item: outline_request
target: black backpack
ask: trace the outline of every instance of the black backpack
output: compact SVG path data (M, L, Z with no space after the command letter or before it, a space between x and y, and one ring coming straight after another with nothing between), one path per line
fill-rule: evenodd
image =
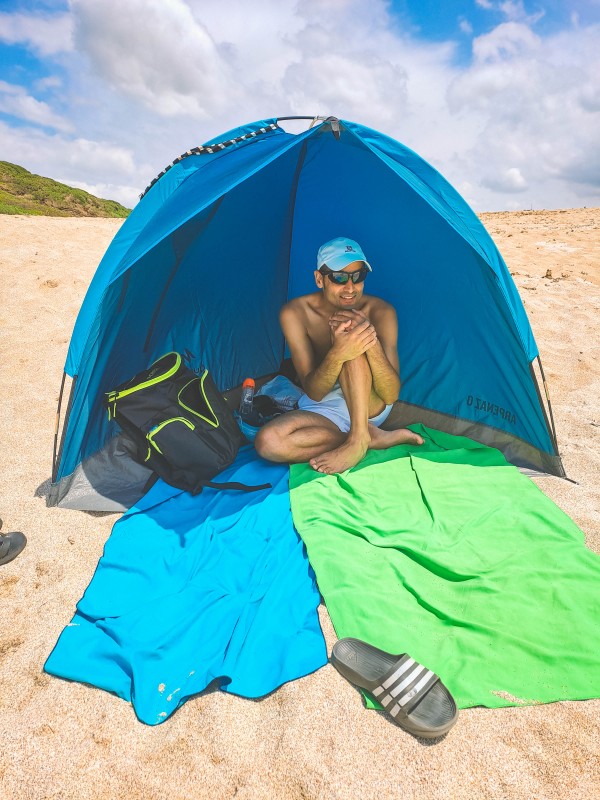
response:
M251 486L239 483L214 483L211 479L235 460L242 437L232 411L214 383L207 370L195 373L184 364L180 353L170 352L158 359L149 368L106 394L105 402L110 420L114 418L137 446L137 460L172 486L197 494L205 487L240 489L246 491L269 488L270 484Z

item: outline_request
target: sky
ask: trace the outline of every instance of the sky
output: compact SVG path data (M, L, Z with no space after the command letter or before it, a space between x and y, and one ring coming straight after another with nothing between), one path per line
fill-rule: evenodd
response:
M132 207L151 180L179 154L230 129L255 120L292 115L331 115L373 127L409 146L441 172L476 211L600 206L600 0L220 0L0 0L0 159Z

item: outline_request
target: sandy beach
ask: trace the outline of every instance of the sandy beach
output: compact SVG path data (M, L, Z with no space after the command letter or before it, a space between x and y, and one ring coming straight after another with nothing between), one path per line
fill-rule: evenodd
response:
M21 530L29 543L17 560L0 568L0 795L3 800L143 800L209 798L283 798L309 800L396 798L407 800L467 799L578 800L598 797L600 782L600 700L489 710L481 707L462 711L457 726L442 740L428 744L403 732L380 713L364 709L360 695L329 665L310 676L286 685L262 700L250 701L213 690L187 702L164 724L151 728L138 721L129 703L98 689L53 678L43 672L43 665L91 578L117 515L47 508L41 493L50 476L56 402L72 327L90 279L122 220L0 216L0 383L4 421L0 437L0 511L4 531ZM537 485L583 529L588 547L600 555L600 208L571 210L486 213L480 216L508 264L529 316L547 377L563 464L572 482L551 477L536 478ZM319 614L329 650L336 638L324 606Z

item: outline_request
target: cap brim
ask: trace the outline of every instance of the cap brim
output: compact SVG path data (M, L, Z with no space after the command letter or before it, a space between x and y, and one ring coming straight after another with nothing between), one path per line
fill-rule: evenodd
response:
M325 266L332 271L336 272L344 269L351 264L359 261L365 264L368 270L372 271L371 265L364 259L355 257L355 254L341 254L331 261L323 264L320 266Z

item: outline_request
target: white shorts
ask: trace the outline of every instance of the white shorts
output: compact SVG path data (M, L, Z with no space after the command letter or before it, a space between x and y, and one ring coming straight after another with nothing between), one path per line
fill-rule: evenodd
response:
M298 401L298 410L308 411L322 415L331 421L344 433L350 432L350 417L346 402L341 388L336 387L320 401L314 401L305 394L300 397ZM382 412L368 421L378 427L386 420L392 408L391 404L386 406Z

